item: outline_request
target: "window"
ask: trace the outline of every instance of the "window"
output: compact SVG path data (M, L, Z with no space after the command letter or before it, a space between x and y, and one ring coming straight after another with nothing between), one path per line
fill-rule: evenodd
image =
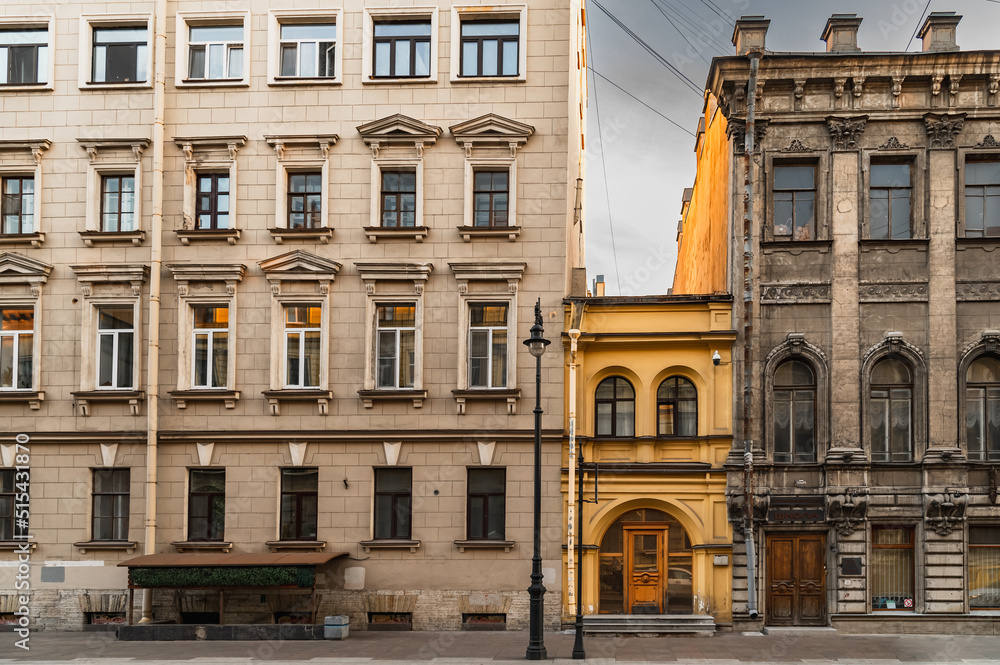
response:
M189 479L188 532L188 541L223 541L225 522L225 469L191 469Z
M300 540L313 541L317 539L318 487L318 468L288 468L281 470L280 540Z
M322 224L322 173L288 173L288 228L292 229L311 228L320 228Z
M337 25L331 24L281 24L280 29L280 77L295 78L328 78L335 77Z
M101 179L101 230L105 232L130 232L136 230L135 221L135 176L115 175L103 175Z
M474 225L478 227L508 227L508 199L509 195L508 174L507 170L476 170L475 175L474 194Z
M229 310L227 306L193 306L193 328L193 369L192 388L227 388L228 366L228 348Z
M286 361L285 388L318 388L320 384L321 330L321 317L322 307L318 305L296 305L285 307L285 357Z
M220 174L197 174L196 221L196 228L200 230L211 229L221 230L231 228L230 221L230 173Z
M9 390L31 390L33 378L33 335L34 309L30 307L0 307L0 391Z
M2 223L2 234L29 234L35 232L34 215L35 205L34 176L13 176L2 178Z
M147 27L94 27L93 32L92 83L124 83L145 82L147 78Z
M374 539L400 539L407 540L411 538L412 486L412 470L408 468L375 468L375 502Z
M633 387L626 379L619 377L611 377L604 380L598 385L595 395L596 427L596 436L634 436L635 396Z
M130 470L126 468L93 469L93 510L92 541L121 541L128 540L128 532L130 485Z
M872 526L872 563L871 567L872 603L872 610L914 610L914 552L913 529L906 527L890 527Z
M187 78L192 80L243 79L244 25L210 25L208 26L189 26L189 49Z
M967 370L966 381L966 417L965 422L967 430L968 458L971 461L1000 461L1000 360L992 356L984 356L973 361Z
M415 304L382 304L377 307L377 389L408 389L414 387L415 343Z
M381 171L381 214L382 226L386 228L413 227L416 225L417 173L410 171Z
M815 406L816 384L814 373L808 365L800 361L791 360L783 363L775 371L773 392L774 462L779 463L811 463L816 461L815 420Z
M912 460L912 401L913 389L911 372L903 362L894 358L885 358L877 363L872 370L870 396L871 459L875 462L907 462Z
M0 541L10 541L14 539L15 507L15 469L0 469Z
M814 165L775 165L773 185L773 232L774 240L795 241L817 240L816 229L815 209L816 197L815 170Z
M467 539L505 540L505 469L468 469L468 476Z
M911 228L911 164L900 164L872 164L870 176L870 239L908 239L912 237Z
M461 76L517 76L519 63L519 20L511 21L464 21L461 25Z
M375 21L373 31L374 35L373 74L375 78L425 78L431 76L431 57L432 21L428 19L398 21Z
M34 28L0 29L0 85L29 85L47 82L48 75L49 35L47 29Z
M116 390L134 390L133 372L134 364L134 307L103 306L98 308L98 365L97 388Z
M969 600L971 609L1000 609L1000 526L969 526Z
M965 164L965 237L1000 237L1000 161L970 161Z
M470 388L507 388L508 342L508 305L504 303L470 303L469 362L468 376Z
M677 376L668 378L662 382L657 391L657 433L661 436L697 436L697 392L692 382L686 378Z

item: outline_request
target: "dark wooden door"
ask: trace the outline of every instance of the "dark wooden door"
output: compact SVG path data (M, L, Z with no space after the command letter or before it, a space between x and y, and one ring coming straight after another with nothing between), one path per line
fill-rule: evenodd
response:
M769 535L767 539L767 583L766 616L768 625L826 625L825 570L825 536L821 534L805 534L801 535Z
M663 612L663 594L665 551L664 551L666 529L630 529L626 527L624 532L626 550L625 554L626 612L632 614L659 614Z

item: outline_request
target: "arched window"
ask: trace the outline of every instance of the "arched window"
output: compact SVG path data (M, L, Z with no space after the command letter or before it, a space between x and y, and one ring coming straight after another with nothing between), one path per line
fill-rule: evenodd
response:
M816 409L816 382L814 373L807 363L796 360L789 360L779 365L775 373L773 383L773 397L774 459L775 463L812 463L816 461L815 413Z
M991 356L982 356L971 363L966 373L966 418L968 457L969 461L1000 461L1000 360Z
M697 392L693 383L684 377L674 376L668 378L661 383L657 392L657 433L661 436L697 436Z
M595 394L596 436L615 436L619 437L634 436L635 394L633 387L627 380L621 377L609 377L601 382L598 386Z
M870 392L870 407L871 459L875 462L907 462L912 460L913 422L913 384L912 373L905 363L893 357L887 357L877 363L872 370Z

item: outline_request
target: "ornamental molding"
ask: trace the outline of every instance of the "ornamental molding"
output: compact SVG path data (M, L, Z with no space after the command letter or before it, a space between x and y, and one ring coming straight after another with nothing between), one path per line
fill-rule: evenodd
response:
M925 127L929 140L929 148L953 148L958 135L963 127L966 114L939 114L929 113L924 116Z
M745 117L735 117L730 119L729 123L726 130L728 135L733 143L734 150L738 154L745 154L746 124L747 122ZM766 134L767 127L769 120L764 118L759 118L755 120L754 143L754 148L757 152L761 147Z
M397 281L413 281L414 291L417 296L423 295L424 286L432 272L434 267L432 263L400 263L378 262L355 262L355 266L366 286L366 294L375 295L378 282Z
M841 537L847 537L854 533L858 528L863 526L866 519L869 501L866 490L853 490L848 492L831 495L827 497L827 520L833 524Z
M791 141L790 145L786 148L782 149L782 152L809 152L813 150L813 149L803 144L802 141L796 138Z
M925 523L940 536L948 536L965 521L965 511L968 500L968 493L947 488L944 493L929 493L925 495Z
M831 116L826 119L834 150L850 150L857 149L859 140L865 129L868 118L868 115L849 118Z
M817 346L807 341L804 334L796 332L791 332L786 336L786 340L772 349L766 357L764 367L769 368L778 356L786 357L806 355L818 361L819 366L826 366L827 360L824 352Z
M20 254L11 252L0 253L0 286L7 284L27 284L33 296L38 297L41 287L46 281L54 266Z
M491 113L449 127L449 130L459 145L464 147L467 157L471 156L473 148L486 147L509 147L512 158L521 146L525 145L535 131L535 127L495 114Z
M84 297L91 297L96 284L112 284L129 283L134 296L140 296L142 286L149 274L149 266L142 264L87 264L69 266L76 276L79 283Z
M743 535L745 531L746 517L745 507L746 503L745 496L741 493L727 495L727 511L728 519L732 525L733 531L738 534ZM768 493L758 494L753 496L753 521L759 523L766 521L770 503L770 497Z
M1000 301L1000 282L960 282L956 284L956 299L959 301Z
M1000 352L1000 330L986 330L981 333L980 338L972 342L965 347L960 357L964 360L974 354L978 356L981 352L994 353Z
M877 148L880 150L907 149L911 146L901 143L896 136L892 136L884 143Z
M918 348L904 341L902 332L886 332L882 341L872 346L863 356L861 366L865 368L869 367L873 358L884 355L892 354L901 355L908 358L912 363L923 365L925 361L924 353Z
M315 281L321 295L327 295L329 291L329 283L333 281L342 266L338 262L301 250L295 250L275 257L258 262L270 286L273 295L280 295L282 282L296 282Z
M831 288L829 284L822 283L789 284L783 283L761 284L761 298L762 304L822 303L830 303L831 295Z
M859 287L859 302L927 302L929 297L928 283L885 283L869 284L861 283Z
M978 149L989 148L1000 148L1000 142L997 141L992 134L987 134L981 142L976 143L974 147Z

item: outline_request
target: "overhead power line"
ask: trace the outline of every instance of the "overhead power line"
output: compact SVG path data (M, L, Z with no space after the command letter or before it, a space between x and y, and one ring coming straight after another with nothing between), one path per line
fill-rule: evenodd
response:
M651 2L660 12L669 23L697 54L707 65L709 62L691 40L687 36L684 31L682 31L661 6L654 0L650 0Z
M636 96L596 70L592 67L588 66L591 72L596 76L600 78L631 98L644 106L675 126L695 138L695 134L685 127L664 114L663 113Z
M908 51L910 45L917 34L921 25L921 21L922 21L931 3L931 0L928 0L923 11L920 16L916 25L914 31L906 45L902 51Z
M676 19L691 30L691 33L707 46L721 53L727 53L731 46L713 32L710 21L706 19L689 7L681 3L679 7L665 0L654 0L664 9L673 14Z

